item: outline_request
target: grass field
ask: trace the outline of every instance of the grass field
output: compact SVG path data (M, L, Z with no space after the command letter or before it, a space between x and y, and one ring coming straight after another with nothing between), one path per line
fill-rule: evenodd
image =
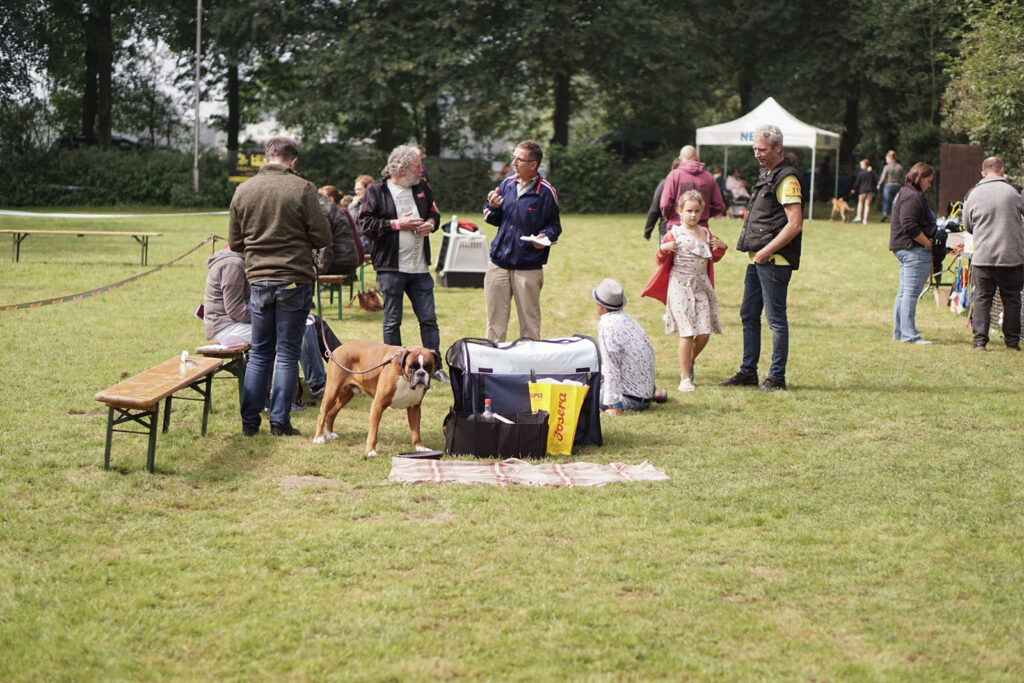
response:
M994 342L990 353L971 353L966 319L936 307L929 294L918 309L918 325L933 347L896 344L889 337L898 265L887 249L888 227L807 223L803 263L790 285L791 351L787 391L771 394L713 386L738 369L741 347L738 311L745 258L731 250L716 268L724 334L714 337L696 367L696 393L677 393L676 340L663 334L660 304L637 296L654 267L651 243L642 240L642 216L564 216L564 237L552 253L542 298L545 336L597 333L590 288L609 275L625 284L629 312L647 328L658 354L658 385L670 388L670 401L645 413L603 420L605 446L578 448L572 458L601 463L650 461L670 475L669 482L584 489L386 484L391 454L409 447L404 414L386 413L376 460L362 458L368 402L358 399L338 417L339 442L313 447L314 410L293 414L303 438L241 437L233 384L217 381L209 435L199 437L199 404L176 406L170 431L158 438L155 475L145 472L145 438L115 434L111 472L101 469L106 409L91 398L95 392L203 342L201 323L191 316L201 298L210 246L130 285L82 301L0 314L3 355L0 408L0 680L255 679L415 680L420 679L606 680L697 679L1020 680L1024 671L1024 467L1021 463L1023 358ZM87 291L138 274L138 246L128 238L38 237L23 243L20 264L0 258L0 305ZM212 233L226 236L226 217L141 217L127 221L0 217L0 227L158 231L150 246L150 266L178 257ZM481 290L436 289L442 345L485 331ZM452 399L448 387L435 385L424 404L426 444L443 449L440 425ZM380 339L380 316L352 308L333 327L341 339ZM711 228L733 246L741 224L717 220ZM336 480L320 486L285 486L297 474ZM406 342L419 340L407 305ZM762 375L771 347L765 332Z

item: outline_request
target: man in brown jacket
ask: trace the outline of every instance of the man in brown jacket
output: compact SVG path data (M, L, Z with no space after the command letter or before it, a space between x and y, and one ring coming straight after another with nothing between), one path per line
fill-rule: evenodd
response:
M315 279L312 251L331 244L330 227L318 204L316 186L294 173L299 152L296 143L288 138L273 138L266 144L265 161L258 174L238 187L230 204L228 241L231 250L244 253L247 278L251 289L249 302L252 326L252 347L246 371L241 412L243 435L254 436L259 429L268 381L273 370L270 406L271 433L276 436L301 434L291 424L289 411L298 373L297 364L307 316L312 306L312 295Z

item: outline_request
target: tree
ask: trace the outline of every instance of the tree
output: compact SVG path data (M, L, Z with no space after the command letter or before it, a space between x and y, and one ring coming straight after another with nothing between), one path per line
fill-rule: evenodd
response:
M999 0L988 5L979 5L970 20L959 58L952 68L952 79L947 88L945 109L948 115L948 125L955 131L966 134L972 143L984 146L987 155L999 155L1014 173L1024 172L1024 5L1008 0Z
M0 8L0 99L13 99L27 94L30 89L32 72L41 65L43 58L43 45L35 38L41 34L43 23L43 11L34 3L16 3L5 2Z

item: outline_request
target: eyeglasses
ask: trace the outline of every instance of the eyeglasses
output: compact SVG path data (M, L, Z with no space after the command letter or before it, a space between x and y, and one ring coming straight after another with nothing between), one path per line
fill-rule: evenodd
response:
M524 159L516 157L513 157L512 162L515 163L526 163L535 162L535 160L531 159Z

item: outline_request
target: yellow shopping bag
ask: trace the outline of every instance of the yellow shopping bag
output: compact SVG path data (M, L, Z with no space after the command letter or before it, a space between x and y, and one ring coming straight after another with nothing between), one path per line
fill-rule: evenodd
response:
M588 389L587 385L558 383L553 380L549 381L529 382L529 391L532 411L545 410L549 413L549 423L547 445L547 455L571 455L576 430L582 405Z

